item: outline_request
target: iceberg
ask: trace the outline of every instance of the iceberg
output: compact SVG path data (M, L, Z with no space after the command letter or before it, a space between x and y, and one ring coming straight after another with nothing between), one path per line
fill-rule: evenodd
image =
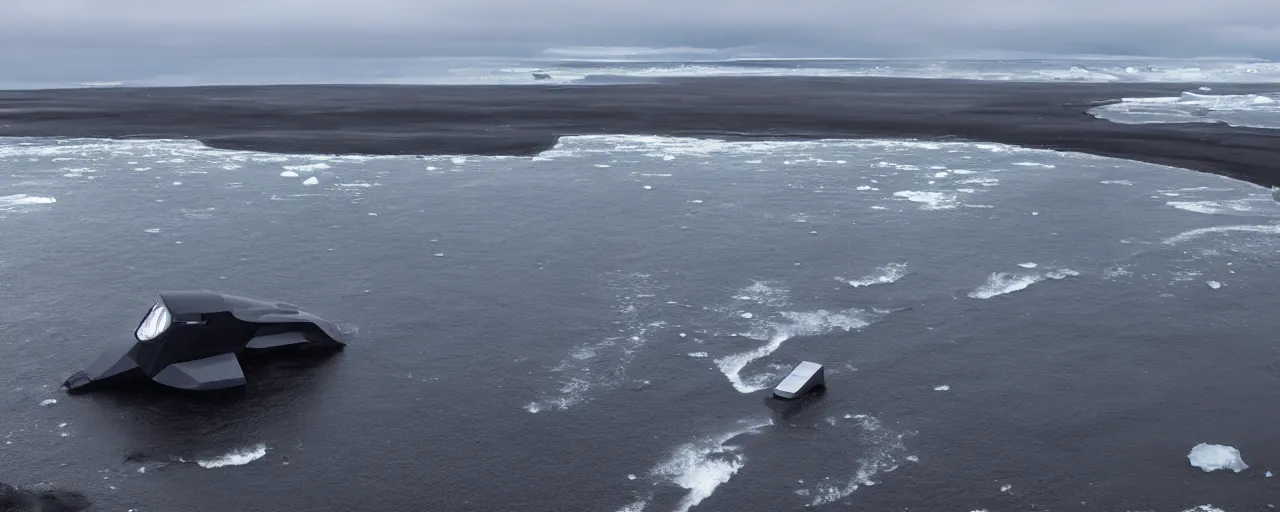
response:
M1193 448L1187 456L1192 466L1199 468L1205 472L1210 472L1218 470L1231 470L1237 473L1248 468L1247 464L1243 461L1239 450L1233 447L1213 444L1200 443Z

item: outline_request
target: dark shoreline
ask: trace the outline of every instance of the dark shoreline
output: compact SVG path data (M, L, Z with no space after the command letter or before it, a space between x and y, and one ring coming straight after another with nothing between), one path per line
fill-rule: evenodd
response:
M641 134L706 137L807 139L826 138L896 138L985 141L1130 159L1218 174L1265 186L1280 186L1280 173L1273 165L1280 152L1280 130L1235 128L1220 124L1121 125L1092 117L1087 109L1131 96L1175 96L1200 84L1015 83L940 79L719 77L663 80L651 84L491 86L399 86L393 85L241 86L0 91L0 136L29 136L197 139L214 148L290 153L409 155L414 154L533 155L552 147L561 136L595 134ZM1214 94L1274 92L1279 84L1212 84Z

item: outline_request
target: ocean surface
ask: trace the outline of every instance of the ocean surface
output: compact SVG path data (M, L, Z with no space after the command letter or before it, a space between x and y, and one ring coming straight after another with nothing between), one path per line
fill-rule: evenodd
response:
M102 511L349 510L709 511L722 510L1254 511L1280 504L1280 442L1279 294L1280 206L1268 187L1213 174L1087 153L1026 148L994 142L886 137L737 140L650 134L567 134L530 155L330 155L212 148L194 139L0 137L0 481L33 491L77 492ZM137 390L67 396L57 386L133 329L163 289L201 289L295 303L356 333L344 352L320 361L278 361L248 369L244 394L204 396ZM769 388L804 359L826 365L827 390L794 403L770 399ZM1120 130L1254 137L1271 130L1215 124L1129 124L1099 120L1081 110L1078 116ZM1188 453L1200 442L1238 447L1248 469L1207 473L1189 464Z

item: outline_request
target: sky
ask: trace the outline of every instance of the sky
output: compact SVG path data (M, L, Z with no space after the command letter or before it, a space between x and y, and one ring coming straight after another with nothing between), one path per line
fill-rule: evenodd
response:
M1010 52L1117 54L1182 57L1239 56L1280 59L1280 0L536 0L4 0L0 4L0 78L89 75L106 68L125 69L126 74L180 72L203 59L269 58L328 59L469 56L533 56L549 48L572 46L616 46L746 48L784 56L943 57Z

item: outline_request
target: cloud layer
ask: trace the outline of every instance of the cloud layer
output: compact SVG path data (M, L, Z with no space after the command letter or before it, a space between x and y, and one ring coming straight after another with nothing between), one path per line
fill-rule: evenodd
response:
M571 46L624 46L729 48L746 47L788 56L919 57L1005 52L1116 54L1183 57L1240 56L1280 59L1280 0L1216 0L1212 2L1174 2L1145 0L645 0L16 0L0 2L0 61L10 79L58 75L105 66L163 72L180 63L212 58L275 57L331 59L352 57L533 56L548 48Z
M1280 52L1280 3L1275 0L1226 0L1172 3L1154 0L795 0L653 0L637 1L559 0L22 0L0 3L0 40L7 46L23 44L33 49L66 48L175 49L204 52L264 51L335 56L339 54L438 55L484 47L527 48L567 45L726 46L768 44L804 47L850 56L928 53L957 50L1095 51L1109 48L1130 53L1179 53L1186 55Z

